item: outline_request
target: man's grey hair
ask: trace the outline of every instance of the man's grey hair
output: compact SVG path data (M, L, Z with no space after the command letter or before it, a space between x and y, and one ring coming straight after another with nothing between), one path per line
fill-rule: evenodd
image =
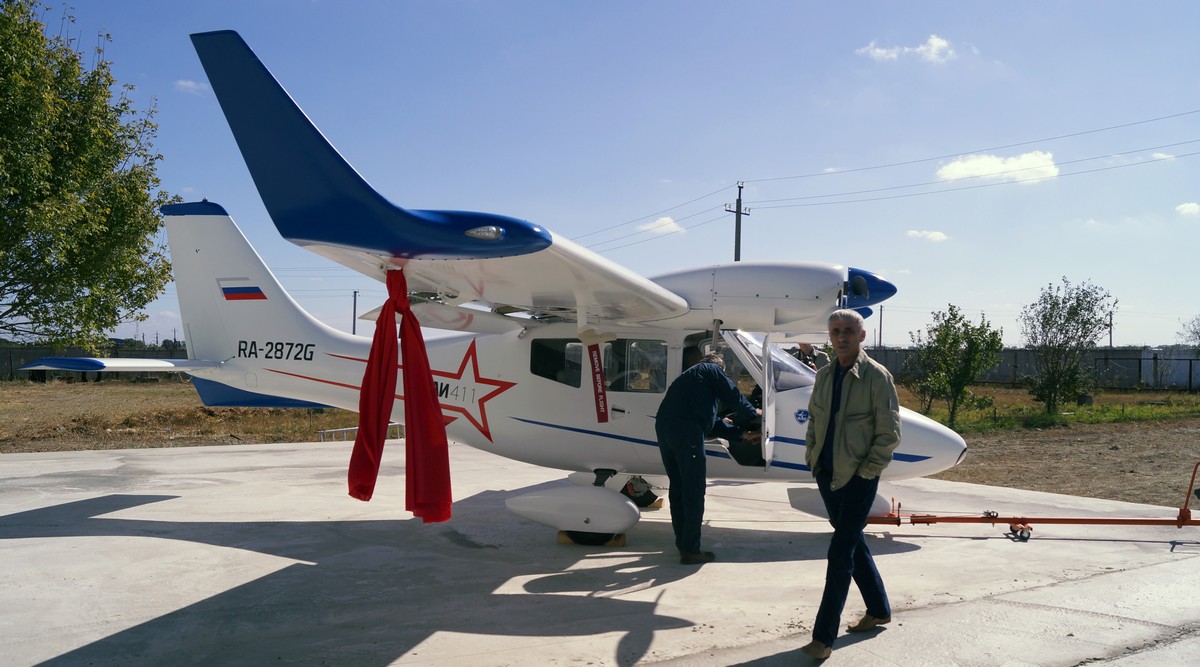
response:
M846 321L854 321L860 330L865 329L865 321L861 314L854 310L848 309L839 309L831 313L828 319L828 323L832 324L835 320Z
M725 367L725 362L723 356L718 353L711 353L704 355L702 362L709 363L713 363L724 369Z

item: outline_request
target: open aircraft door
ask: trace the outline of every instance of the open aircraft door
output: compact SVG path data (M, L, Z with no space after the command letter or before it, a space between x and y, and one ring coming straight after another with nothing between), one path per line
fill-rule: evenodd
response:
M762 336L761 344L756 339L759 334L749 334L739 331L723 330L722 336L727 344L751 375L762 391L761 445L764 469L769 471L773 457L776 408L774 378L774 364L771 343L769 334Z
M762 346L763 372L764 380L761 385L762 389L761 445L764 462L764 471L769 471L773 459L776 416L775 399L776 394L774 381L776 376L773 370L773 362L774 356L771 352L771 338L769 333L764 336Z

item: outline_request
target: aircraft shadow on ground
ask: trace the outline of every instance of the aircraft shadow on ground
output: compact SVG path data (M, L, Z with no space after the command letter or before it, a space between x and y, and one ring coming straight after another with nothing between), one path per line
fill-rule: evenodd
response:
M419 520L192 522L105 518L101 516L175 498L167 495L110 495L0 517L0 539L75 537L152 537L234 548L303 561L58 656L45 664L209 663L218 664L277 661L367 665L389 665L438 632L515 637L570 637L622 633L612 662L630 665L645 657L656 631L692 626L690 621L656 613L656 602L621 595L675 582L699 571L678 564L669 522L641 522L627 549L556 544L551 530L519 519L503 509L504 499L533 488L511 491L482 493L454 503L454 518L448 523L423 525ZM822 560L829 536L823 533L789 535L771 531L708 527L704 539L723 546L722 560L737 562ZM891 539L871 547L881 554L917 548Z

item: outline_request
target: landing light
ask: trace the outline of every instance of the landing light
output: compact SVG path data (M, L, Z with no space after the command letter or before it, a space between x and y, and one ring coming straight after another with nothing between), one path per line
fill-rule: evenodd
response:
M504 237L505 233L504 229L493 225L487 225L474 228L466 231L465 234L476 239L490 241L500 240Z

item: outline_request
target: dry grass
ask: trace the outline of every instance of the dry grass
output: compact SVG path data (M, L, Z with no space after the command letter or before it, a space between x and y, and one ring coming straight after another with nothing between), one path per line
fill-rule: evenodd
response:
M212 408L202 405L192 385L176 378L155 382L112 381L85 383L52 382L44 384L24 382L0 382L0 453L184 446L220 444L308 441L317 439L319 430L357 426L357 414L335 409L316 410L294 409Z
M356 426L357 414L339 410L212 408L203 406L191 385L174 378L155 383L108 381L100 383L53 383L0 382L0 453L303 441L315 440L320 430ZM1009 428L966 435L969 451L964 463L937 476L942 479L1176 507L1183 504L1192 467L1200 457L1200 416L1195 397L1152 394L1109 394L1097 395L1096 405L1126 405L1131 413L1138 405L1168 403L1184 411L1168 419L1100 424L1069 422L1069 426L1041 429ZM1023 389L991 387L977 391L991 395L998 411L1033 410ZM902 402L911 408L915 404L902 393Z

